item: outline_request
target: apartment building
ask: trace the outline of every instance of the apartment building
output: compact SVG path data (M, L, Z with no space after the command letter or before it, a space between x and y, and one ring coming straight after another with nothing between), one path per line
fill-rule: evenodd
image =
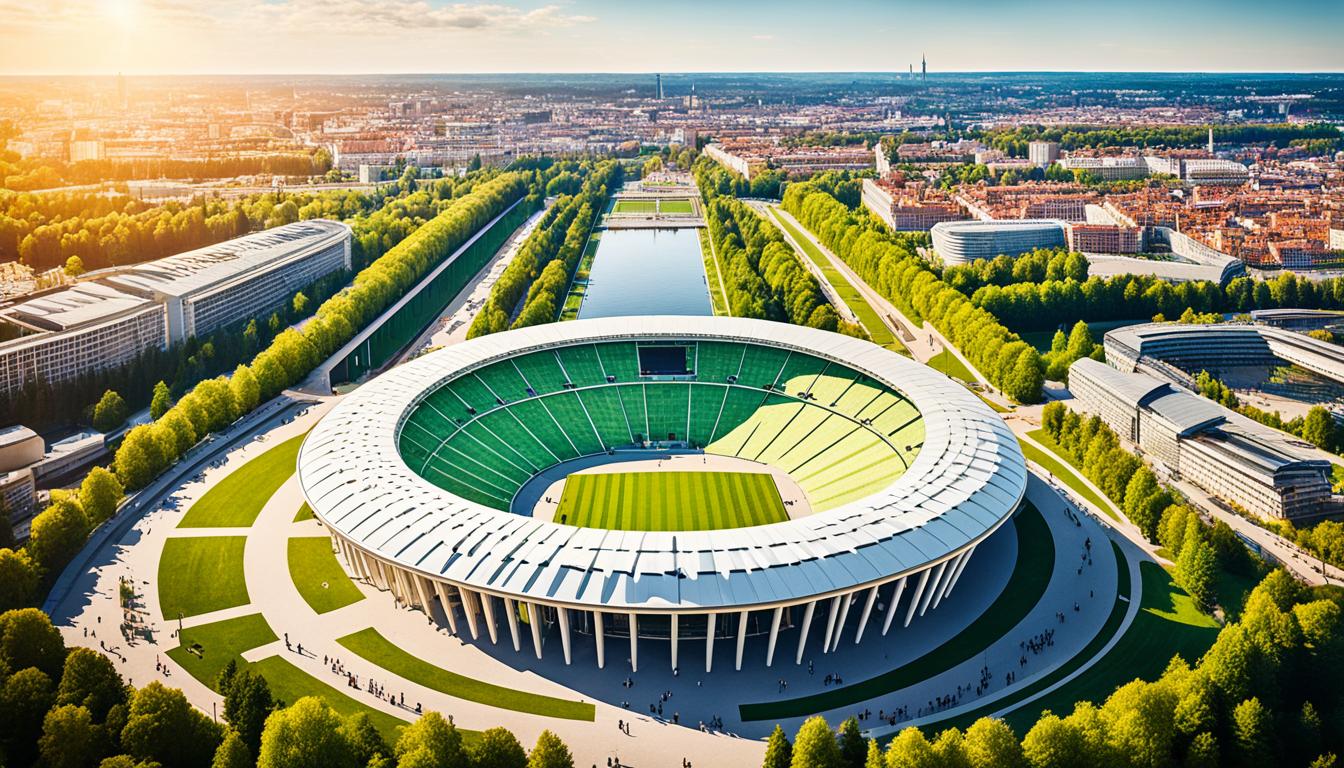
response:
M1124 254L1140 253L1143 249L1143 230L1137 227L1103 224L1070 224L1067 228L1068 248L1073 251L1093 253Z
M1040 248L1061 247L1065 245L1065 223L1058 220L1017 220L940 222L930 229L934 249L945 265L965 264L978 259L991 259L1001 255L1014 256Z
M935 192L920 183L902 185L886 179L863 179L862 203L895 231L926 231L941 222L965 219L966 215L962 207L945 194Z

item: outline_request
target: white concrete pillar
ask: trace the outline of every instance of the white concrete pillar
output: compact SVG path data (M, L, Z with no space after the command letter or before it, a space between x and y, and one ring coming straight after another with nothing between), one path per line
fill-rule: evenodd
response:
M518 624L518 616L517 605L511 598L504 598L504 603L513 647L516 653L520 651L520 636Z
M929 588L925 591L919 607L919 616L923 616L932 597L937 590L948 568L949 561L944 560L935 567L933 576L931 577Z
M735 671L741 671L745 641L747 633L747 627L749 611L745 609L739 613L738 639L737 637Z
M712 672L713 651L715 636L715 627L717 614L713 613L708 613L707 618L706 657L705 664L707 673Z
M427 616L432 616L431 603L432 588L427 588L427 578L414 573L408 574L413 581L419 598L422 609Z
M637 614L629 613L630 645L630 659L632 672L637 672L637 637L638 633L637 626Z
M835 630L836 621L841 601L841 596L837 596L830 599L830 608L828 614L825 636L822 649L823 653L829 653Z
M536 658L540 660L542 657L542 640L540 632L541 628L541 612L535 603L526 603L528 614L528 621L531 633Z
M599 669L604 668L605 658L605 645L603 615L602 611L593 611L597 656L597 662Z
M897 583L888 606L882 629L882 637L887 634L894 618L896 610L907 584L908 576L902 576Z
M476 618L476 596L474 592L459 587L459 593L462 599L464 611L471 636L473 640L479 639L478 626Z
M434 586L444 613L449 625L451 634L458 635L458 628L456 622L455 614L448 591L448 585L441 582L435 581Z
M839 616L837 620L836 629L831 650L836 650L838 649L849 610L854 598L853 593L841 596L841 606Z
M860 643L877 597L879 587L876 585L869 590L856 633L855 644Z
M678 668L679 630L679 615L675 613L670 615L671 623L670 646L671 669L675 672Z
M807 639L817 603L815 600L808 603L806 607L797 650L796 659L796 664L801 664L804 654Z
M569 610L562 606L557 608L557 614L561 631L562 645L562 649L565 663L567 666L571 664L571 644Z
M951 594L968 564L976 548L974 546L965 552L963 559L952 579L946 592L945 597Z
M774 609L768 642L766 664L767 667L771 667L776 646L784 608L781 606Z
M932 570L931 568L926 568L921 573L919 581L915 592L912 596L907 613L905 617L903 626L908 627L918 607L920 599L928 583Z
M964 552L951 563L940 587L931 604L931 609L936 609L943 598L946 594L956 574L959 570L966 555Z
M491 595L481 592L479 596L488 635L492 644L497 644L498 640L494 609L494 599Z

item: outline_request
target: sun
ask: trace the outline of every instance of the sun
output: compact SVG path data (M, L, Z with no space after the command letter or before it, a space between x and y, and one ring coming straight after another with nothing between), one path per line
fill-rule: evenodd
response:
M124 27L131 27L136 23L139 12L139 0L100 0L99 6L102 14L110 21Z

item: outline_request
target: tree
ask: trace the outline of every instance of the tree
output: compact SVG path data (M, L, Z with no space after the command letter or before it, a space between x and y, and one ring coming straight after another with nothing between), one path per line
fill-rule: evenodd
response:
M291 305L293 316L297 318L303 317L310 302L307 296L301 291L295 293L292 300Z
M78 255L71 255L66 259L63 270L66 276L76 278L84 274L85 270L83 261Z
M466 768L470 763L463 747L461 735L454 725L447 722L438 712L427 712L416 721L403 729L395 748L399 768Z
M1052 714L1047 713L1040 718L1028 732L1022 742L1024 757L1031 768L1086 768L1093 763L1085 748L1082 737L1074 727Z
M269 716L276 705L267 682L259 673L245 669L235 673L220 690L224 697L223 717L240 735L250 754L259 754L262 734Z
M0 722L5 723L5 728L0 728L0 738L7 760L17 765L29 764L36 751L36 743L46 713L54 702L54 690L50 677L40 670L32 667L13 673L0 687Z
M107 389L94 407L92 423L95 429L105 433L113 431L124 424L129 414L128 408L122 397L116 392Z
M557 736L547 729L542 731L528 757L527 768L574 768L573 759L567 745Z
M253 763L247 747L242 738L236 730L229 729L215 752L210 768L253 768Z
M45 613L35 608L25 608L9 611L0 616L0 658L10 670L21 670L31 667L39 670L50 679L60 676L64 663L66 652L62 637Z
M526 768L527 756L524 749L513 734L505 728L493 727L482 732L479 739L470 746L471 768Z
M66 656L56 700L57 705L77 705L87 710L95 722L102 722L112 707L126 702L128 695L127 687L109 658L88 648L77 647L70 650Z
M0 548L0 611L7 611L29 606L35 597L40 577L37 565L33 563L27 552L21 549L17 551L7 548Z
M174 402L169 387L163 380L157 382L154 388L150 408L150 414L152 419L157 420L161 418L172 406Z
M260 393L260 388L257 380L250 368L244 365L238 365L230 379L229 385L240 414L248 413L256 407L259 401Z
M79 494L79 503L92 526L96 525L110 518L116 511L117 507L124 495L124 488L115 475L102 466L95 466L85 477L81 484Z
M882 752L875 739L869 739L867 743L865 761L862 768L886 768L886 762Z
M861 733L857 719L852 716L842 722L838 732L838 744L844 765L850 768L862 768L867 754L867 746Z
M1001 720L982 716L967 729L965 736L965 751L972 768L1023 768L1025 761L1020 744L1009 726Z
M174 766L208 766L222 737L220 727L190 705L180 690L167 688L156 680L135 692L131 700L126 723L121 734L122 747L131 755L143 761L151 761Z
M320 699L311 696L301 698L288 708L277 710L268 718L262 736L256 768L358 768L348 742L341 729L343 723L340 717Z
M88 518L75 498L63 498L55 501L33 519L30 528L30 539L26 547L42 568L50 572L58 571L83 547L91 528Z
M1308 412L1303 423L1301 437L1324 450L1332 452L1336 450L1338 441L1336 436L1337 426L1334 418L1328 410L1321 406L1314 406Z
M39 740L39 750L44 764L50 768L90 768L99 756L101 735L88 710L81 706L62 705L48 711L43 721L42 734Z
M1217 565L1213 550L1205 538L1201 523L1196 522L1186 526L1185 537L1176 565L1176 574L1180 583L1193 598L1202 605L1212 605L1214 598L1214 586L1217 575Z
M892 768L938 768L938 758L929 742L918 728L909 727L902 730L889 744L887 752L887 767Z
M357 764L366 766L379 757L390 759L392 750L374 725L371 718L367 712L358 712L347 718L342 726L342 732L346 739Z
M800 728L795 738L792 754L791 768L841 768L843 762L835 736L824 718L816 716L807 720Z
M776 724L767 741L763 764L763 768L789 768L792 760L792 746L784 730L780 725Z
M1273 717L1272 713L1262 705L1258 698L1253 697L1240 702L1234 710L1232 718L1233 734L1236 747L1235 755L1239 764L1247 766L1264 766L1274 762L1272 741Z
M124 438L114 457L115 472L127 489L136 490L145 486L173 460L164 452L164 446L156 439L153 427L149 425L140 425L131 429Z

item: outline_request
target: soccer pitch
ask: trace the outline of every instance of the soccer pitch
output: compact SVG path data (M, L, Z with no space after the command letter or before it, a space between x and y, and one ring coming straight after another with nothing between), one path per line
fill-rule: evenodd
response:
M566 479L554 521L576 526L637 531L668 531L713 530L752 526L785 521L788 517L772 475L764 473L719 472L627 472L576 474Z
M612 211L617 214L634 213L654 213L656 210L656 200L634 199L623 199L616 202Z
M692 214L694 211L691 200L686 199L661 199L659 202L659 208L661 213L670 214Z

